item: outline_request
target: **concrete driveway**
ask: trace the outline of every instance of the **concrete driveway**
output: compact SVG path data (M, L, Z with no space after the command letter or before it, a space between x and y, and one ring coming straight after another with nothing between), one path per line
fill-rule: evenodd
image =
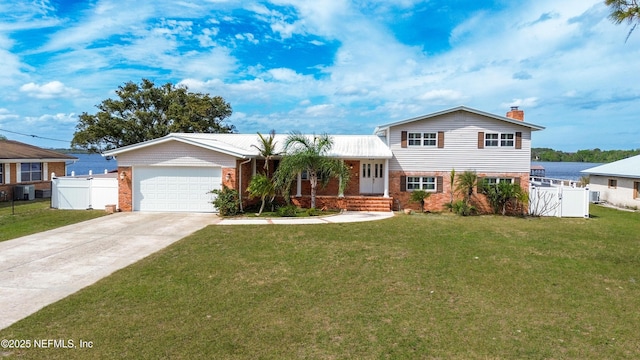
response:
M0 242L0 329L4 328L52 303L64 298L120 269L125 267L163 248L208 225L217 223L220 219L213 214L173 213L118 213L80 223L8 241Z

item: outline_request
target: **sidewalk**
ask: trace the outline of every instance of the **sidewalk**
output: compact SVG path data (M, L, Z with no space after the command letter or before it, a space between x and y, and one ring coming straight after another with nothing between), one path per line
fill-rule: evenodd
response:
M223 218L216 224L221 225L258 225L281 224L285 225L290 224L316 224L339 223L346 223L370 221L386 219L394 216L394 212L370 212L348 211L336 215L319 217L289 218Z

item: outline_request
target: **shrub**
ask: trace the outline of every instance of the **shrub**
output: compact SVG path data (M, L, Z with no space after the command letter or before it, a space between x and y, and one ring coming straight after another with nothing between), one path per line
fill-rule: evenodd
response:
M460 200L456 201L451 205L453 212L459 215L466 216L472 215L476 213L477 209L463 200Z
M420 189L421 190L414 190L411 194L410 200L411 202L415 202L420 204L420 213L424 212L424 206L426 197L427 198L432 194L424 190Z
M238 191L224 186L221 190L217 189L213 190L210 193L216 194L216 198L212 202L214 206L218 209L220 216L232 216L236 215L240 212L239 205L239 200Z
M306 215L309 216L318 216L320 215L320 211L315 208L310 208L306 210Z
M277 209L277 212L279 216L284 217L296 217L297 215L298 208L294 205L287 205Z

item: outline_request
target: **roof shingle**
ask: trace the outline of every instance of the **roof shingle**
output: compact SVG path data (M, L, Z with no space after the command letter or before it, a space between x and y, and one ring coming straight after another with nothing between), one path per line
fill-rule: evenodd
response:
M44 149L39 147L11 140L0 140L0 159L7 160L46 159L74 160L78 159L73 156L56 152L51 150Z

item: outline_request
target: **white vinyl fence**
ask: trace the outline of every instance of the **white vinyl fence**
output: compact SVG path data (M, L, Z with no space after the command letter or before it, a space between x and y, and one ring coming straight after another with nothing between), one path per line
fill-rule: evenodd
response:
M118 204L118 183L116 177L59 177L52 179L51 204L52 208L63 209L82 210L89 209L105 209L106 205Z
M588 187L584 188L559 186L560 187L545 187L531 186L529 193L529 214L537 216L574 217L580 217L589 218L589 191Z

